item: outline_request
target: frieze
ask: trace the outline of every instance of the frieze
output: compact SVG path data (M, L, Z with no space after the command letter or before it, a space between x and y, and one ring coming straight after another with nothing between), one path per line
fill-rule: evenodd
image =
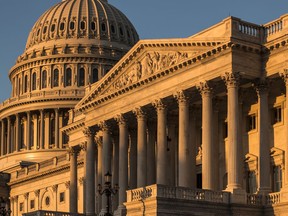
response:
M118 90L125 87L137 82L149 76L162 70L178 63L188 58L188 53L172 52L168 53L154 52L148 52L142 60L140 61L135 62L134 64L129 71L120 76L113 84L108 91L109 92L113 91Z

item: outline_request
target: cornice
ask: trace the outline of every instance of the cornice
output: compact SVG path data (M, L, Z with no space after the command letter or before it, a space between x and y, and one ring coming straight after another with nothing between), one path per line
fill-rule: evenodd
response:
M8 186L12 187L18 184L24 183L29 181L33 181L33 180L37 181L41 178L47 177L47 176L51 175L55 174L54 175L62 172L69 171L70 167L70 165L68 161L67 162L67 163L58 167L52 168L42 172L40 171L35 174L31 175L28 174L26 177L20 178L13 181L10 181L8 184ZM78 166L78 167L82 167L84 164L83 158L77 162Z
M73 123L70 123L69 126L66 126L60 129L62 133L63 132L65 133L68 134L74 131L83 129L85 126L85 119L82 119Z

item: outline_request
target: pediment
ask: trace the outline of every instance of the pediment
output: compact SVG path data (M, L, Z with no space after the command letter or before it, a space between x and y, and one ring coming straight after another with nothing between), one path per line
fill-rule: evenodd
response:
M204 52L204 53L216 46L223 43L221 42L203 42L184 39L169 39L171 40L147 41L140 41L115 65L105 77L92 87L89 93L76 105L75 109L79 110L82 107L97 99L100 99L108 95L118 92L117 94L121 94L121 92L125 92L125 90L137 87L140 83L152 81L154 76L159 76L159 74L172 68L174 69L183 62L190 60Z

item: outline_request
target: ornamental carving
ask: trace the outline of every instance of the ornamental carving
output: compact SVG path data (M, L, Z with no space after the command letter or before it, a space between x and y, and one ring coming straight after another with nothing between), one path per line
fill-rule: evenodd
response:
M101 121L98 125L101 129L103 131L109 131L109 126L107 122L105 121Z
M92 129L93 128L87 127L86 126L83 130L83 135L84 133L85 137L88 137L86 138L93 136L94 132Z
M102 148L103 144L103 140L102 137L98 136L100 135L95 135L94 140L97 145L98 148Z
M126 125L126 120L123 114L119 114L115 117L113 118L117 121L118 125Z
M282 78L286 85L288 85L288 69L284 69L283 72L279 72L280 77Z
M240 79L240 73L238 72L231 73L227 72L225 74L221 76L222 79L225 83L227 87L238 87Z
M260 96L267 93L269 88L269 84L267 80L267 79L263 80L258 80L255 84L255 86L254 84L258 97L262 97Z
M196 86L198 90L202 96L202 97L205 96L210 96L212 92L213 89L210 87L207 81L203 82L201 82Z
M177 100L178 104L183 103L187 104L185 103L189 102L189 98L185 92L181 90L182 91L178 91L173 95L176 100Z
M142 108L140 107L138 107L134 109L133 112L133 113L136 115L137 119L145 119L146 118L146 114Z
M162 99L158 99L153 102L152 101L152 105L156 108L154 109L157 109L157 111L165 110L166 109L166 105L164 104Z
M111 91L118 90L137 82L149 76L162 70L178 63L182 61L188 57L188 53L172 52L163 54L159 52L150 52L145 55L145 56L141 61L137 61L131 68L131 69L122 75L115 81L110 90Z

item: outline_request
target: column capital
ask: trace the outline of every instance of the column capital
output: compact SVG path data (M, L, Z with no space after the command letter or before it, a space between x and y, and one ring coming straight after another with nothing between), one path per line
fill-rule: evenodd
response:
M288 85L288 69L284 69L283 71L279 72L280 77L282 78L286 85L287 87Z
M213 91L213 88L210 86L208 81L203 81L205 82L200 82L196 87L200 93L202 97L211 96Z
M166 105L163 101L162 99L156 99L156 100L152 102L152 104L155 108L157 111L161 111L166 109Z
M225 74L221 76L222 79L225 83L227 87L228 88L233 87L235 88L239 86L240 79L241 77L240 78L240 73L238 72L226 72Z
M126 125L127 121L123 114L119 114L115 117L113 118L117 121L118 125Z
M87 149L87 143L86 142L82 142L80 145L81 150L86 151Z
M53 192L56 192L58 188L58 185L53 185L52 188Z
M103 146L103 141L102 137L98 136L100 135L95 135L94 140L97 145L98 149L99 147L102 148Z
M133 112L136 116L138 120L139 119L145 119L146 118L146 114L142 107L138 107L134 109Z
M73 147L69 147L68 151L69 155L74 155L75 153L78 157L79 151L80 153L81 147L79 146L71 146Z
M80 185L84 185L85 181L85 178L84 177L80 177L79 179L79 183Z
M86 138L91 137L92 137L95 131L90 127L85 127L82 131Z
M98 125L102 131L109 131L110 130L110 126L107 121L101 121Z
M187 92L186 94L183 90L180 90L178 91L174 94L173 95L176 100L177 100L178 104L183 103L188 103L189 101L189 97L187 96Z
M70 181L66 181L65 184L66 189L69 189L70 187Z
M267 79L263 79L265 80L257 80L254 84L254 86L258 96L259 97L264 94L267 94L269 89L269 83Z
M36 197L39 197L40 192L39 188L38 190L35 190L34 193Z
M29 197L29 193L28 192L24 194L24 198L27 200Z

